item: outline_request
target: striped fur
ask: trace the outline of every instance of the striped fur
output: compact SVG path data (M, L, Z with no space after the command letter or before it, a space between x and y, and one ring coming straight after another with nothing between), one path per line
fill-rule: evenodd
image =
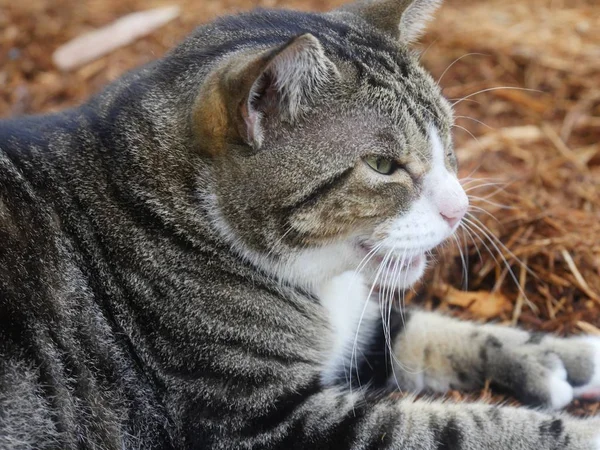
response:
M0 449L8 449L460 449L599 449L599 421L513 408L396 399L389 390L443 390L449 387L475 388L489 378L525 401L560 406L574 396L594 396L600 382L598 341L533 336L517 330L467 324L420 312L379 314L374 285L381 294L414 283L426 265L420 254L399 253L393 265L387 259L356 272L362 246L387 243L391 255L402 238L423 253L454 230L435 208L465 208L455 180L456 163L450 138L451 110L408 46L436 1L380 1L388 10L396 4L397 31L376 12L379 0L370 0L350 9L321 14L265 10L221 19L201 27L163 59L126 75L80 107L52 115L0 121ZM372 155L395 160L398 170L385 177L363 162ZM427 223L440 233L413 234L427 227L412 226L434 211ZM431 185L439 182L449 190L440 196ZM389 266L379 278L377 267Z

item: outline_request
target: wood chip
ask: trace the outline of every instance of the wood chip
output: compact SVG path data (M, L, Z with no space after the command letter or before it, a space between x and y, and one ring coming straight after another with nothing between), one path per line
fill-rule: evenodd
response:
M177 5L129 14L104 27L78 37L65 44L56 50L53 55L53 62L60 69L65 71L74 69L92 61L116 49L127 45L137 39L148 34L179 16L181 10Z
M561 253L564 259L580 287L589 297L596 301L600 302L600 297L596 293L591 290L588 284L583 277L574 262L571 256L567 250L563 249Z
M583 321L577 321L577 326L583 331L588 334L600 336L600 329L597 327L587 322Z

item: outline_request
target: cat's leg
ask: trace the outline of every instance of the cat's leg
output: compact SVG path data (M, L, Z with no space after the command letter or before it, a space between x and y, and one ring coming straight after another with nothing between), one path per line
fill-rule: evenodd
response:
M497 325L484 325L458 320L433 313L418 311L411 311L406 314L406 322L404 328L395 341L395 357L394 376L398 379L400 386L409 389L443 392L449 389L474 389L482 387L487 379L493 384L509 391L524 403L561 408L568 404L574 397L600 397L600 337L575 337L563 339L551 335L530 333L519 329Z
M489 450L600 450L600 419L577 419L561 415L551 415L522 408L505 407L482 404L456 404L447 402L404 399L398 401L388 397L375 400L357 393L351 394L333 389L325 389L306 398L295 410L285 405L288 415L279 414L280 423L274 429L270 448L310 448L347 450L358 449L437 450L443 449L460 450L484 449ZM248 439L243 448L265 448L264 426L257 426L256 440L264 445L255 445ZM223 442L223 448L242 448L233 444L228 447Z

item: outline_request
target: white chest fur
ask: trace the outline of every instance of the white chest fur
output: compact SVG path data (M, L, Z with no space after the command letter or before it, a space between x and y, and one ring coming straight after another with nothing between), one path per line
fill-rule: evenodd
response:
M350 377L351 369L355 367L361 354L361 350L372 338L380 313L377 304L369 299L369 289L366 285L362 276L353 271L348 271L324 283L318 290L318 295L328 314L332 332L331 339L331 351L323 375L323 383L330 385L339 382L339 376Z

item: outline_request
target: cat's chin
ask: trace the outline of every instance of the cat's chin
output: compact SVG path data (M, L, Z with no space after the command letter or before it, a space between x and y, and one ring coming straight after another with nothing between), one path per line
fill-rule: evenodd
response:
M383 297L392 295L398 290L408 289L420 280L426 270L427 260L425 253L418 254L409 256L401 255L386 258L377 254L372 256L367 263L364 271L367 275L366 283L374 288L372 297Z

